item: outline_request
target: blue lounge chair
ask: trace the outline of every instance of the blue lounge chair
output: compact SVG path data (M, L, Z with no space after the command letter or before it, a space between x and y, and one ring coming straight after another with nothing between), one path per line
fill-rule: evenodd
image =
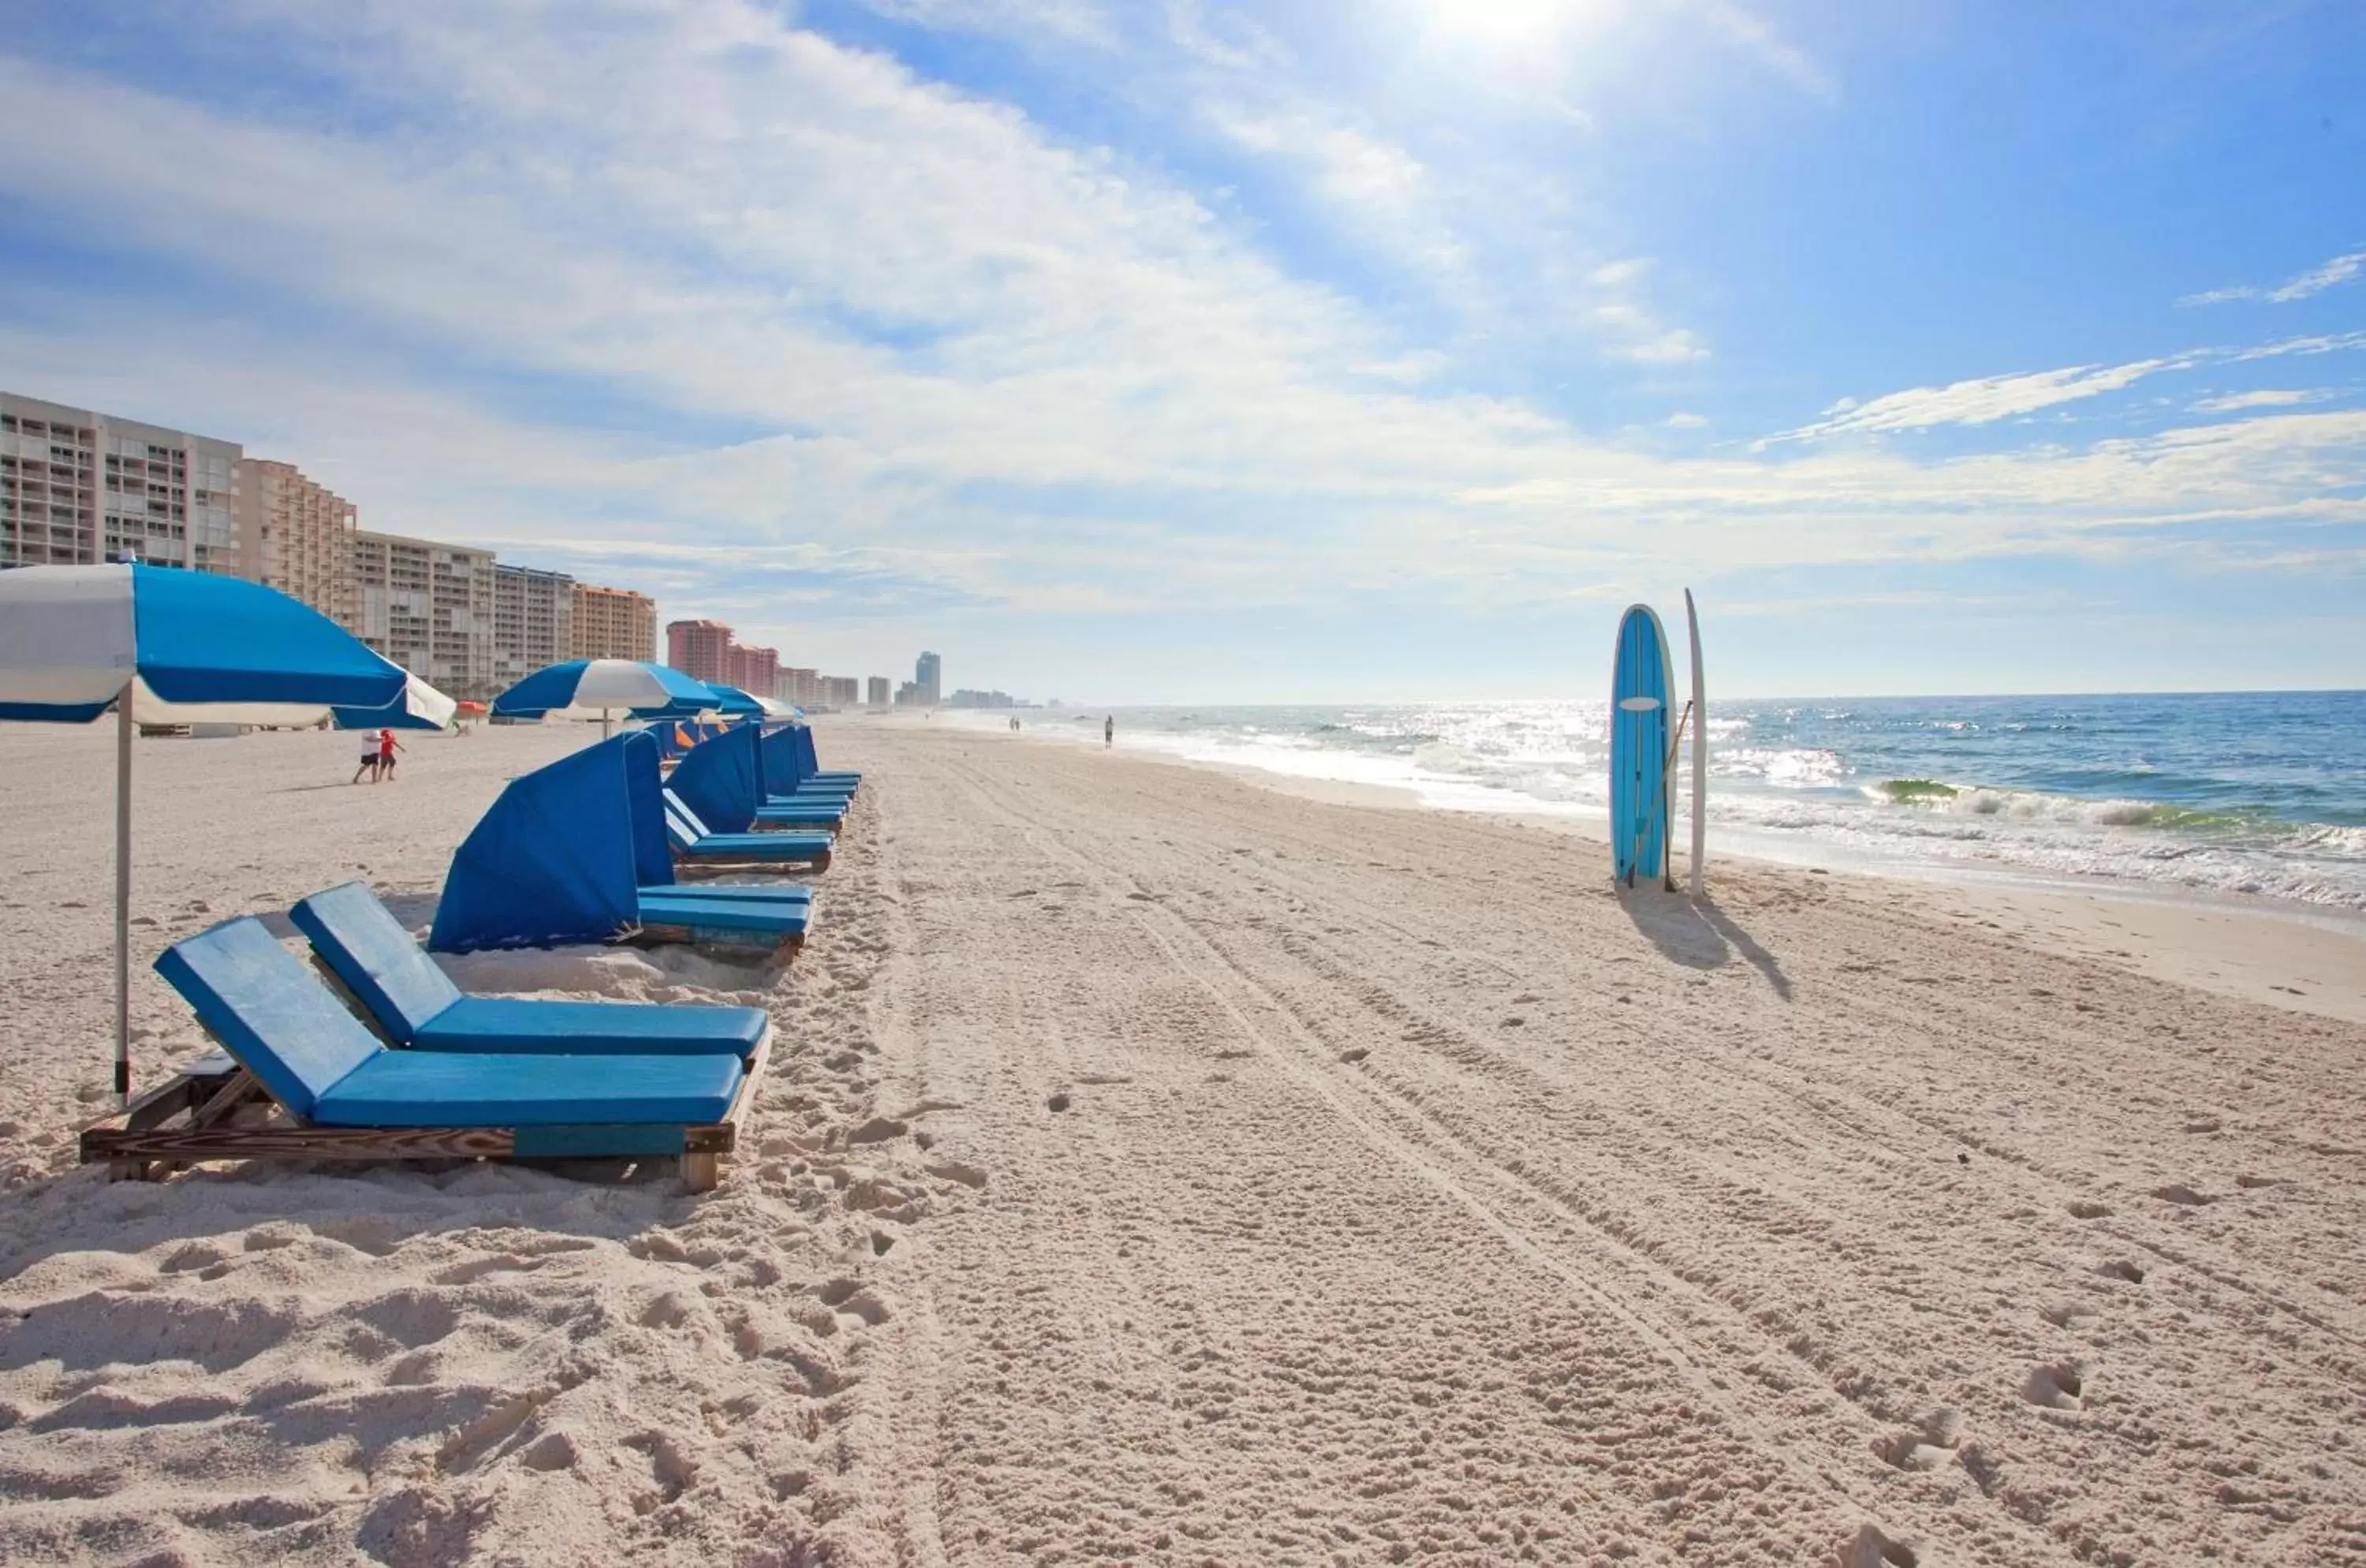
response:
M847 812L846 801L833 796L799 797L780 803L767 803L761 736L757 726L738 726L697 746L686 756L665 784L674 797L715 833L726 834L774 829L836 830Z
M698 816L670 790L664 794L665 826L676 857L682 860L809 863L817 870L827 868L834 843L830 834L818 832L763 831L722 834L710 832Z
M810 737L805 729L784 728L762 736L760 744L762 786L767 799L772 804L795 804L819 800L851 803L859 783L859 775L834 775L826 779L813 774L807 759L810 755Z
M459 990L365 885L351 881L298 901L290 918L319 955L394 1044L418 1049L569 1055L664 1055L727 1051L749 1059L761 1048L771 1033L770 1019L761 1009L724 1006L565 1000L469 996Z
M264 1158L370 1160L675 1156L693 1191L713 1188L761 1073L769 1039L746 1061L730 1049L691 1054L576 1055L388 1048L253 917L239 917L168 948L155 964L240 1069L190 1072L140 1100L118 1122L83 1134L82 1158L107 1162L118 1175L150 1176L153 1162ZM259 1094L277 1102L287 1124L239 1124Z
M820 770L810 728L800 726L793 731L798 763L798 781L824 786L841 784L851 790L860 785L862 775L859 772L842 771L828 772Z
M684 941L781 953L802 942L815 915L808 889L679 884L657 762L658 740L647 732L631 730L513 779L455 853L438 904L429 946L437 953L612 942Z

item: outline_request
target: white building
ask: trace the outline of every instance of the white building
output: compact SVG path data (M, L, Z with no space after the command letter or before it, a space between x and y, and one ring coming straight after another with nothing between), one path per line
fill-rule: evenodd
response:
M234 496L242 451L239 445L0 391L0 566L136 560L244 576Z
M489 551L359 530L354 536L347 627L367 645L456 699L488 700L499 692L494 673L495 589L494 556Z

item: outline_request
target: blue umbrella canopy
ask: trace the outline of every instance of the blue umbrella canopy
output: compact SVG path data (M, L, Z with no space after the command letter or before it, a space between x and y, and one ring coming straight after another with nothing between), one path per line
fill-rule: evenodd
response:
M88 723L112 708L118 716L115 1083L118 1095L129 1100L130 1078L128 1048L131 741L137 723L300 725L319 722L341 705L378 710L401 701L408 676L319 612L267 587L235 578L136 564L39 566L0 571L0 720Z
M382 707L400 698L407 674L317 611L272 589L235 578L136 564L28 567L0 572L0 719L87 723L107 712L128 689L135 722L180 724L211 722L298 725L318 722L332 705Z
M591 660L559 662L533 672L497 696L491 709L496 716L532 719L560 712L597 717L612 713L628 713L646 717L692 714L716 709L719 698L712 687L666 665L637 660Z
M450 726L458 705L455 700L415 675L410 675L401 695L392 704L379 708L335 707L332 711L332 724L339 729L375 729L389 728L439 731Z
M767 710L758 699L736 686L712 682L705 683L717 694L716 711L727 717L760 717L765 716Z

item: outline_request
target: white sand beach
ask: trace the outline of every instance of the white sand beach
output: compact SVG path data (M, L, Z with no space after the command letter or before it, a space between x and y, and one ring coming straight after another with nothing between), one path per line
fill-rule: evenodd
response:
M108 1109L110 736L104 728L0 729L0 1562L132 1563L1364 1563L2366 1564L2366 951L2345 926L2100 897L1719 863L1708 903L1611 890L1597 844L1519 820L1305 798L1201 768L945 727L846 719L820 727L824 763L866 773L807 948L785 968L654 948L473 958L452 967L471 988L762 1003L780 1034L744 1145L715 1194L688 1196L670 1168L321 1171L213 1166L156 1184L112 1183L74 1163L75 1130ZM395 784L350 787L351 738L305 734L139 744L133 1019L142 1083L206 1043L148 962L175 937L358 876L422 928L451 851L507 778L589 739L555 728L415 740Z

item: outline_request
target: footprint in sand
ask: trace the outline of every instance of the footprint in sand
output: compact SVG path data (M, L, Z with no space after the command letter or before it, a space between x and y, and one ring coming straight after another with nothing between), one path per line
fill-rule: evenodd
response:
M2045 1408L2074 1412L2085 1409L2088 1377L2083 1368L2074 1361L2039 1366L2030 1372L2022 1388L2022 1395L2028 1403Z
M2198 1192L2189 1185L2179 1183L2154 1189L2150 1193L2153 1198L2183 1207L2202 1207L2217 1201L2217 1198Z
M1833 1568L1917 1568L1918 1558L1910 1548L1888 1536L1876 1526L1867 1524L1830 1560Z
M1942 1406L1928 1413L1913 1427L1877 1442L1874 1447L1884 1461L1898 1469L1910 1471L1933 1471L1953 1458L1960 1438L1961 1419L1958 1412Z
M959 1161L941 1161L925 1165L923 1168L931 1177L955 1181L973 1189L983 1189L987 1183L987 1173L980 1168Z
M2124 1259L2112 1259L2101 1264L2098 1270L2102 1275L2134 1284L2141 1284L2146 1277L2146 1271L2134 1262Z
M2089 1220L2109 1217L2112 1212L2109 1206L2090 1201L2074 1201L2067 1205L2067 1211L2075 1219Z

